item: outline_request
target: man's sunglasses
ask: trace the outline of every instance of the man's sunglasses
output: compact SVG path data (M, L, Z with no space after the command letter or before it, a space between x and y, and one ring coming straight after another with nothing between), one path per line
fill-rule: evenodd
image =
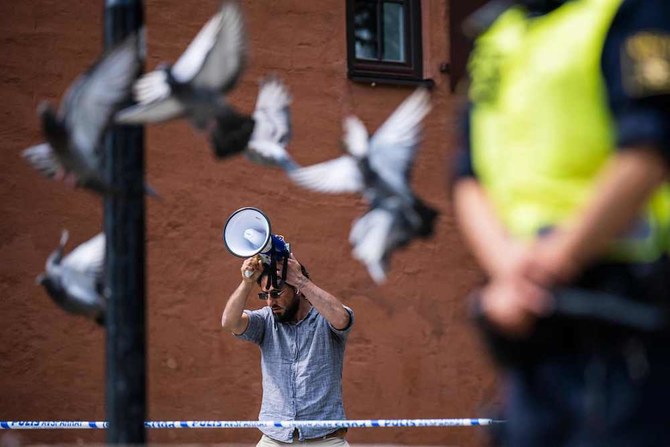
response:
M268 297L275 299L279 298L286 290L286 287L285 287L281 289L275 289L271 290L268 292L259 292L258 295L259 299L264 300L264 301L268 299Z

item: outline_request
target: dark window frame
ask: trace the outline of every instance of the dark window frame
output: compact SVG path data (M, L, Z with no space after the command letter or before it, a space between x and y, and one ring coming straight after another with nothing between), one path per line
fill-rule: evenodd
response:
M355 47L354 22L355 4L358 0L346 0L347 51L348 78L354 81L412 85L419 84L428 84L432 87L432 80L423 79L423 53L422 49L423 43L421 7L421 0L375 0L379 9L381 4L385 2L401 4L405 7L405 23L404 32L405 62L379 61L356 58ZM383 29L381 25L383 20L382 15L378 13L378 30ZM383 45L383 39L378 39L379 45ZM383 55L383 49L378 52Z

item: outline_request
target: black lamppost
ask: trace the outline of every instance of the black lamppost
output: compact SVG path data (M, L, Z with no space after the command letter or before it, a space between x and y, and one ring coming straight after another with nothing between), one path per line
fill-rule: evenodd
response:
M105 144L105 162L106 176L118 193L106 195L104 206L104 229L107 237L106 292L109 298L106 320L106 418L109 423L106 440L113 444L143 444L146 440L144 423L146 416L146 363L145 348L146 342L145 319L145 212L143 186L144 182L144 135L142 126L115 126L107 134ZM105 0L104 21L104 42L106 50L122 41L129 34L141 29L144 21L143 0Z

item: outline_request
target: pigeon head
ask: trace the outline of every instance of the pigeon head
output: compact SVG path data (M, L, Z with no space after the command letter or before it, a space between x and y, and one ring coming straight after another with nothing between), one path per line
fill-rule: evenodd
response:
M52 106L49 101L42 101L38 104L37 111L38 115L41 119L43 123L49 121L57 122L57 114Z
M57 114L49 102L43 101L38 105L37 112L41 120L42 128L44 134L50 142L57 140L63 143L67 141L67 133L64 127L58 118ZM55 147L60 145L52 145Z
M53 299L58 302L63 302L66 298L64 289L58 280L44 273L39 275L36 279L36 283L42 286Z
M48 278L46 274L44 273L42 273L36 277L35 284L38 285L44 285L47 280L48 282Z
M45 100L43 100L38 104L37 109L38 116L42 117L44 115L50 113L54 113L50 102Z

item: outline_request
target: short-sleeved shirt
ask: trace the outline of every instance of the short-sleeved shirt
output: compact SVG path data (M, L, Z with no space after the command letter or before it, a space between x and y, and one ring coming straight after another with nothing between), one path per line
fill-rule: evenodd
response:
M350 318L349 326L343 330L335 329L313 306L304 319L296 323L280 323L275 320L270 307L252 311L244 310L249 318L249 324L245 332L237 337L260 345L263 394L259 420L345 420L342 396L342 373L346 340L353 323L353 311L345 306ZM278 427L264 428L260 431L273 439L283 442L291 442L294 429ZM300 439L318 438L332 432L333 428L307 428L299 429Z

